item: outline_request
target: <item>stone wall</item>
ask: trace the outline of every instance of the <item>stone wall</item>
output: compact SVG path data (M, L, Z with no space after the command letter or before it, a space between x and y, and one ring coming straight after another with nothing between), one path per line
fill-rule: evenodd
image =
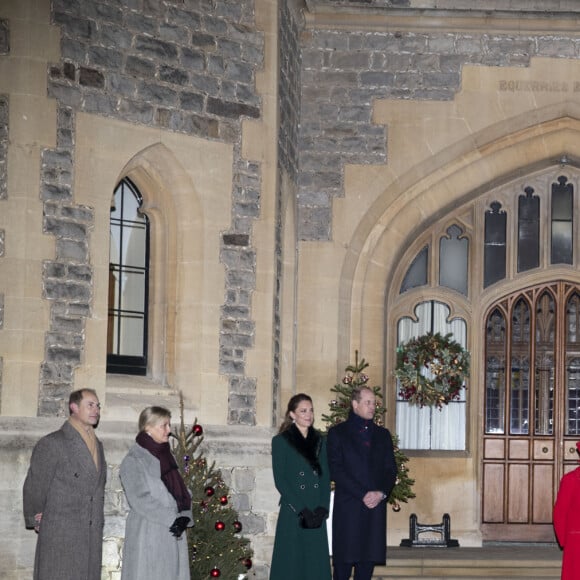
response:
M344 168L346 164L388 164L387 138L388 128L372 123L373 102L378 99L428 101L451 101L461 85L462 68L464 64L504 67L527 67L534 56L577 59L580 54L580 40L565 34L496 34L436 31L418 32L342 29L325 28L308 30L302 48L302 103L299 142L300 167L298 203L299 207L299 237L304 240L332 240L332 199L344 195Z
M39 415L66 414L66 398L73 387L75 371L86 349L84 328L86 317L91 315L93 275L88 247L93 218L90 208L75 205L74 179L75 159L75 118L78 111L233 144L235 153L231 197L231 226L215 244L221 243L221 260L226 270L226 287L221 290L225 298L221 315L219 372L229 378L229 423L252 425L256 422L256 379L246 376L246 352L254 343L255 324L252 318L252 294L255 288L256 249L252 245L253 221L260 216L261 165L243 158L241 119L261 117L261 103L255 87L255 76L263 62L263 39L254 22L254 0L235 1L223 0L201 5L196 2L122 2L114 5L102 0L75 2L58 0L51 5L51 20L61 31L61 59L48 67L48 96L57 100L57 147L42 152L41 197L45 204L44 232L56 237L57 259L46 263L43 276L44 296L53 303L40 380Z
M8 167L9 118L9 99L7 95L0 94L0 201L5 200L7 195ZM4 55L10 53L10 30L8 21L0 18L0 54ZM0 292L0 331L3 327L4 321L4 293ZM0 258L4 257L5 241L5 230L0 228ZM2 366L3 362L2 357L0 357L0 409L2 401Z
M272 433L267 429L237 427L221 428L204 426L203 452L210 462L215 460L231 493L233 507L238 511L243 527L243 533L251 539L254 555L250 578L267 579L278 498L273 485L270 454L270 440ZM45 418L31 419L0 418L0 452L3 468L0 477L0 567L0 577L12 580L30 580L32 573L36 536L33 531L25 529L22 513L22 486L26 473L32 448L38 439L47 433L60 427L62 420ZM120 462L134 441L134 426L118 423L107 423L99 425L98 434L104 444L108 468L106 493L102 580L119 580L122 563L122 549L127 505L118 474Z
M273 390L272 421L276 425L281 414L280 405L282 374L282 309L282 296L284 292L293 294L293 282L288 275L284 276L284 262L289 260L285 253L284 242L288 237L288 232L284 230L289 224L294 225L294 219L288 222L286 212L294 212L295 205L294 200L287 198L294 194L298 172L298 156L297 141L300 118L300 79L301 63L300 34L304 24L301 13L296 6L296 1L281 2L279 6L279 38L278 61L279 70L278 89L279 128L277 149L278 155L275 228L275 272L276 284L274 290L274 318L273 349L274 354L272 386ZM289 191L283 187L283 175L294 187Z
M476 4L471 0L308 0L308 5L313 10L330 7L336 10L348 8L358 8L362 7L380 10L407 10L424 11L429 9L442 11L447 10L467 10L473 12L484 9L488 13L492 11L519 12L575 12L577 8L576 0L543 0L539 2L532 2L528 0L487 0L484 4L480 2Z

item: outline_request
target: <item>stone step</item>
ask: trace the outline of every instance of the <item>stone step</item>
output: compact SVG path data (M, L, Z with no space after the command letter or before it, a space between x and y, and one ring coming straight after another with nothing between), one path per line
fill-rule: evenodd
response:
M467 580L507 580L515 578L524 578L528 580L544 580L560 578L561 570L561 552L557 545L549 544L515 544L509 545L504 544L477 548L411 548L389 547L387 551L387 566L375 567L374 580L444 579Z
M107 375L106 398L101 415L102 421L125 421L136 423L139 415L143 408L149 405L154 405L166 407L171 411L174 422L179 420L180 414L180 402L179 393L174 389L149 381L143 377L133 377L129 375ZM186 421L191 421L193 418L186 408L184 414Z

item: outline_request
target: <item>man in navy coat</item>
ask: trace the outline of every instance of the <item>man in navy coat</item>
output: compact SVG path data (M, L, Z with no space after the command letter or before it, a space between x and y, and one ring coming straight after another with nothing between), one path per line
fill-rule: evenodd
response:
M354 388L351 399L352 409L347 420L331 428L328 433L327 447L331 480L335 483L332 530L334 580L349 580L354 565L354 580L371 580L375 564L385 564L386 558L386 500L396 482L397 472L392 439L388 430L375 424L375 394L368 386Z

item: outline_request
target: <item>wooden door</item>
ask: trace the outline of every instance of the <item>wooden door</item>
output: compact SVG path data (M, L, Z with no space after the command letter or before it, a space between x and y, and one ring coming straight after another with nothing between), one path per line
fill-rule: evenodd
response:
M555 541L552 524L552 510L560 478L564 472L576 467L577 456L575 446L580 430L580 287L566 282L555 282L516 293L500 300L490 309L486 320L485 385L482 480L482 531L484 540L525 541Z

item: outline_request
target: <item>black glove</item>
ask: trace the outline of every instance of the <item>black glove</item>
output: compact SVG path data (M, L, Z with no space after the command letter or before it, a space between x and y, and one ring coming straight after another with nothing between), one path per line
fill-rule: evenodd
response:
M299 513L300 521L300 526L305 529L313 529L320 528L328 512L322 507L315 508L314 514L309 508L305 508Z
M180 538L182 534L186 529L191 518L184 516L179 516L174 522L169 529L173 536Z

